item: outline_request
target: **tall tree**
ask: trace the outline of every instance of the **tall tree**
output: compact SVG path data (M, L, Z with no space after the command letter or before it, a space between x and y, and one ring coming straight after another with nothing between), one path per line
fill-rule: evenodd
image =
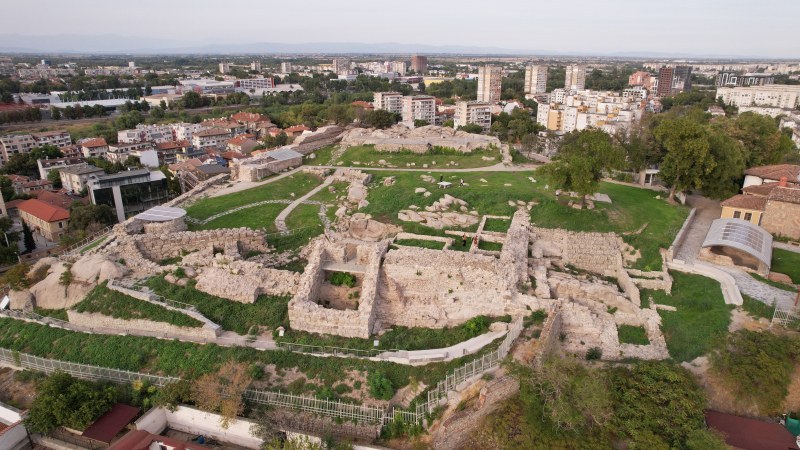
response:
M740 114L734 119L726 121L726 131L732 137L742 143L747 152L746 157L746 163L748 167L780 163L794 149L794 145L790 138L781 133L775 121L771 117L750 112Z
M32 252L36 247L35 239L31 230L27 223L23 221L22 225L23 237L23 243L26 253Z
M682 192L693 188L697 189L703 187L703 181L708 174L712 172L716 164L714 160L708 138L708 131L703 125L684 116L662 121L654 131L655 138L663 145L667 152L661 164L659 176L670 186L669 199L671 203L675 202L674 197L676 192Z
M577 192L582 196L596 192L599 182L604 172L621 166L624 156L622 150L612 142L611 136L599 129L587 129L573 132L563 138L558 153L553 162L543 168L550 177L552 183L561 188Z
M194 400L198 407L206 411L219 413L221 417L221 426L226 429L244 409L243 396L244 390L248 387L252 380L245 365L231 360L222 365L218 372L204 375L195 381L192 388Z

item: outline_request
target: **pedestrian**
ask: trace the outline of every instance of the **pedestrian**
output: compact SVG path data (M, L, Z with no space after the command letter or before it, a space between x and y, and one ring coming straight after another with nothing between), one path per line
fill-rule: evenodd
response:
M443 182L443 175L440 175L440 183Z
M463 187L464 185L464 181L462 177L460 180L460 186Z
M466 247L467 240L466 235L467 234L462 234L462 247Z

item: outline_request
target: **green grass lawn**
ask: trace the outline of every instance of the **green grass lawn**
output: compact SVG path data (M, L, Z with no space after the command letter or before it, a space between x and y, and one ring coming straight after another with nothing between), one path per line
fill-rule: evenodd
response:
M800 284L800 253L797 253L777 248L773 248L773 253L771 270L775 272L786 274L792 279L795 284Z
M775 308L774 306L770 306L745 294L742 294L743 300L742 309L755 319L764 318L771 320L774 314Z
M499 149L477 149L469 153L463 153L453 149L435 147L429 152L422 154L406 150L395 152L376 151L373 145L365 145L349 147L335 163L341 162L346 166L379 167L378 161L383 160L388 164L398 167L406 167L406 164L414 163L416 168L423 168L423 164L427 164L432 168L447 168L446 164L452 161L458 164L457 168L471 168L492 166L503 161ZM495 159L486 161L482 157L490 157Z
M103 315L126 320L140 319L166 323L177 326L186 327L200 327L204 324L198 320L177 311L171 310L161 306L140 300L107 288L105 283L95 287L84 299L73 308L78 312L85 313L98 313Z
M670 205L664 200L656 199L658 192L610 183L601 183L599 191L609 195L612 200L611 204L597 202L594 210L576 210L556 200L552 188L545 190L546 181L534 171L508 172L429 173L437 182L441 176L455 185L449 189L441 190L434 184L423 182L419 173L374 171L374 187L370 189L368 199L370 204L362 211L383 222L401 225L405 231L413 233L444 236L444 230L436 230L421 224L399 221L397 213L413 204L423 208L430 205L446 193L466 201L471 209L475 209L481 214L511 216L517 208L508 204L509 200L536 201L541 202L531 210L531 220L537 226L548 228L561 228L578 231L633 233L648 224L638 235L623 236L624 240L641 251L642 256L633 267L656 270L661 268L660 248L668 248L688 214L687 207ZM426 187L433 195L426 198L413 192L416 187ZM396 176L396 183L391 186L383 186L380 181L387 176ZM460 178L469 185L462 187L458 186ZM462 230L473 231L477 229L476 225ZM529 177L536 179L535 183L530 181Z
M187 214L191 217L198 219L205 219L215 214L240 206L265 200L292 199L299 198L323 182L319 177L299 172L280 180L242 191L217 197L202 199L187 208ZM252 211L248 208L240 212L247 214ZM289 194L294 193L294 198Z
M503 233L507 232L510 226L511 220L508 220L489 218L486 222L484 226L484 231L499 232Z
M38 314L42 316L50 317L59 320L64 321L68 321L68 317L66 309L46 309L42 308L34 307L34 313Z
M277 231L274 222L279 213L289 205L285 203L278 203L274 204L266 204L243 209L220 217L202 225L196 225L188 222L189 229L193 231L214 229L246 227L254 229L262 229L269 233L273 233Z
M394 240L394 244L404 246L409 246L440 250L443 249L445 244L442 242L420 239L399 239L395 241Z
M289 297L275 297L261 296L252 304L247 304L220 298L194 289L194 280L184 287L172 284L164 280L163 276L157 276L148 279L146 284L158 294L169 299L194 305L200 313L223 328L244 335L250 332L251 327L258 326L263 326L274 329L280 326L288 326L288 306Z
M328 165L331 159L333 151L339 146L336 145L329 145L313 152L316 158L312 159L305 158L304 163L308 165Z
M289 215L286 219L286 224L289 230L293 230L291 234L283 236L279 235L267 236L268 245L275 247L276 251L280 252L288 250L295 250L305 245L313 238L323 233L324 228L319 216L319 205L300 204ZM328 208L329 213L332 208Z
M504 244L500 243L492 242L480 240L478 244L478 248L482 250L491 251L501 251Z
M648 345L650 342L645 329L642 326L618 325L618 332L619 342L623 343L639 345Z
M678 309L674 312L661 310L657 311L662 317L662 328L670 355L675 360L679 362L688 361L708 353L716 340L726 335L730 321L730 313L734 305L726 305L718 282L702 276L671 271L671 275L674 279L671 296L659 290L641 290L642 299L652 296L655 303L673 306Z

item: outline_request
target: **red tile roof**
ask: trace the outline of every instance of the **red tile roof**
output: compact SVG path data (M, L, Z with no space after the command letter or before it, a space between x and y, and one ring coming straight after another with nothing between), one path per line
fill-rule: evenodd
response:
M232 151L228 151L221 154L221 157L227 160L239 159L243 159L247 158L247 156L239 152Z
M106 443L110 443L116 435L126 427L140 413L141 409L125 404L117 403L112 406L111 410L101 417L87 428L81 435L90 439Z
M81 201L76 198L74 199L62 193L58 193L45 190L41 190L30 193L35 195L36 199L57 207L67 209L71 206L74 201Z
M764 179L779 180L783 177L785 177L791 182L795 182L800 181L800 165L782 164L777 165L759 166L745 170L745 175L753 175Z
M308 131L312 130L310 128L304 125L295 125L284 130L285 132L290 133Z
M780 187L780 186L773 189L769 196L767 197L769 201L774 201L787 203L800 204L800 189L793 187Z
M14 174L10 174L6 176L11 180L12 183L24 183L30 181L30 177L19 175Z
M230 145L240 145L246 141L255 138L255 135L251 134L244 134L236 136L227 142Z
M365 109L370 110L374 109L374 105L368 102L364 101L355 101L350 104L353 106L360 107Z
M281 129L277 128L270 128L268 132L271 136L275 137L283 133L285 134L285 131Z
M272 122L269 118L263 115L257 113L239 112L231 116L231 119L238 122Z
M739 194L721 202L721 206L726 207L738 208L752 210L764 211L767 203L767 198L765 197L754 195L743 195Z
M90 138L92 139L86 139L79 144L83 147L88 148L93 148L106 146L108 145L105 139L103 138Z
M43 201L36 199L28 199L18 205L19 212L24 212L40 219L46 222L54 222L69 219L69 211L64 208L52 205Z
M194 134L197 136L204 137L213 136L217 136L221 135L230 134L230 130L219 128L209 128L211 129L206 129Z
M708 426L722 433L725 437L726 443L736 448L748 450L777 450L798 449L797 445L793 436L785 427L777 423L772 423L744 417L737 416L709 410L705 412L705 419Z
M52 182L49 180L31 180L33 181L29 181L22 183L22 187L25 188L44 186L52 185Z
M189 147L191 144L185 140L180 141L171 141L159 143L156 143L156 148L159 150L166 150Z

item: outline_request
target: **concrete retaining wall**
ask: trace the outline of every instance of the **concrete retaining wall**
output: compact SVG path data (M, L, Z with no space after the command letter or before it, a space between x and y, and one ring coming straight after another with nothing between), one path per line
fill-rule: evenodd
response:
M139 319L128 320L116 318L96 313L82 313L72 310L68 310L67 314L70 323L80 327L114 329L118 330L122 333L128 333L133 330L156 333L162 334L165 338L182 338L190 340L205 340L214 341L217 337L216 330L206 326L198 327L182 327L173 325L163 322Z

